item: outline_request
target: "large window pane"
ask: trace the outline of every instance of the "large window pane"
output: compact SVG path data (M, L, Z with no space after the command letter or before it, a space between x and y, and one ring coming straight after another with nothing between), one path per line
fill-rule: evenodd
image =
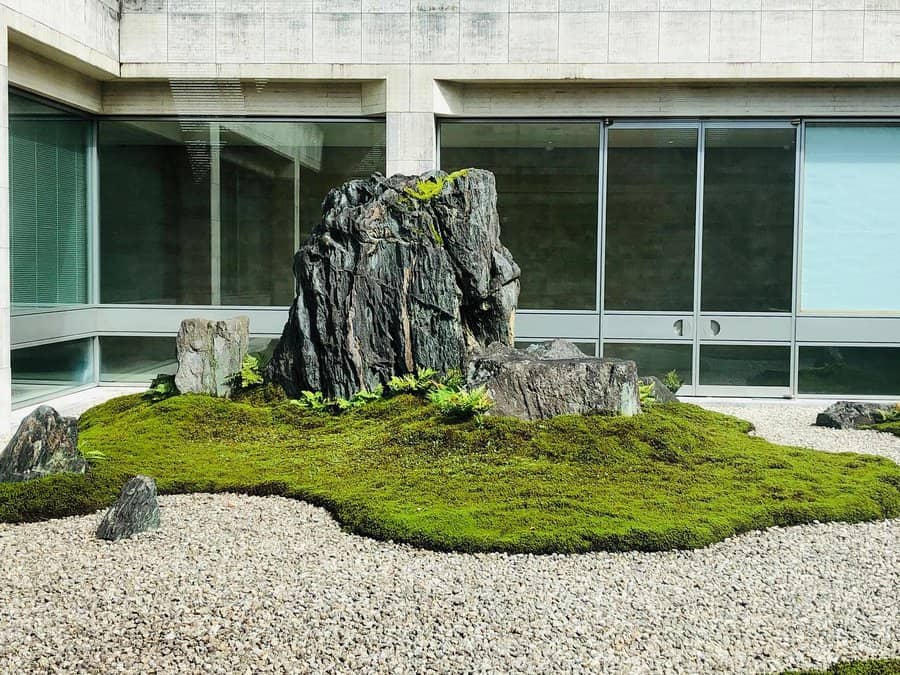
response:
M794 128L729 129L709 128L705 133L702 275L701 308L706 311L769 312L791 312L792 290L794 210L796 152Z
M91 383L93 379L91 339L83 339L72 341L55 343L13 350L11 354L12 388L12 405L23 405L31 401L44 399L61 394L68 390Z
M12 312L18 312L64 305L82 304L88 302L87 259L87 152L90 121L12 93L9 97L10 244L10 273Z
M100 336L100 381L108 382L150 383L157 374L174 374L177 366L175 340L170 337Z
M798 390L801 394L870 395L900 396L900 348L877 347L800 346L799 351L799 367Z
M608 131L605 279L605 309L613 310L693 311L695 229L697 166L697 130L672 128L660 129L618 129L613 126Z
M685 384L691 384L692 378L692 344L619 343L605 342L604 347L604 357L616 358L636 361L640 376L655 376L662 379L668 372L675 370L677 374Z
M350 179L384 170L384 126L380 123L356 122L348 123L260 122L247 120L181 121L151 120L106 120L100 122L101 208L101 302L124 303L275 306L289 305L293 294L292 260L294 251L321 219L321 204L328 190Z
M800 310L807 312L900 312L900 265L898 261L900 238L897 215L900 209L900 126L854 126L810 125L806 130L804 175L800 297Z
M700 345L700 385L753 386L763 386L786 387L790 386L790 346L740 345Z
M446 123L441 126L441 164L444 171L473 167L491 170L496 176L502 242L509 248L522 270L520 308L592 310L596 308L599 153L600 125L579 123Z

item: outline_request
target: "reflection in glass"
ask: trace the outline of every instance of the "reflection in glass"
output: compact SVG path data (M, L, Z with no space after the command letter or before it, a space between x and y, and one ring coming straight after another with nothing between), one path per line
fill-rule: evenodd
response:
M143 336L100 336L100 381L105 382L125 382L150 383L157 374L174 374L177 365L176 358L175 340L171 337Z
M148 120L103 120L99 122L101 251L101 302L114 303L280 306L289 304L293 295L292 254L321 219L321 204L328 191L348 180L385 170L384 124L372 122L323 123L234 121Z
M502 242L509 248L522 270L519 308L594 310L596 305L598 199L600 130L599 124L559 123L444 123L441 127L441 166L446 172L469 166L491 170L496 176Z
M572 343L583 353L588 356L596 356L597 347L595 342L576 342L578 341ZM518 341L514 342L517 349L526 349L533 345L545 344L548 341Z
M790 387L790 346L744 345L700 345L700 385L757 386Z
M791 312L796 147L794 128L708 128L705 133L701 307L704 311Z
M92 339L74 340L12 350L11 355L12 387L12 405L22 405L30 401L49 398L93 381L92 354Z
M798 351L799 363L798 392L802 394L866 395L900 396L900 348L883 347L801 346Z
M696 191L697 173L697 129L617 129L614 125L608 132L605 280L605 306L607 310L693 311Z
M692 384L692 344L617 343L604 342L604 357L616 358L635 361L638 367L638 371L641 376L655 376L661 379L669 372L674 370L685 384Z
M87 153L90 121L10 92L9 99L10 271L12 313L63 305L83 304L88 301L87 195L88 170Z
M897 260L900 249L900 228L897 221L900 207L900 125L810 125L805 130L802 244L801 251L800 310L807 312L858 312L875 313L900 311L900 265Z

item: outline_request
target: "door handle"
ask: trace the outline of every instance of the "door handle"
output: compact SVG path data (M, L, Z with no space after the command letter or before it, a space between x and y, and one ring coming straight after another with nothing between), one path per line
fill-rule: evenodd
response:
M683 336L684 332L684 322L682 319L678 319L673 323L673 327L674 331L677 336Z
M709 327L710 331L713 336L717 336L721 331L721 327L719 322L715 320L710 320L710 324Z

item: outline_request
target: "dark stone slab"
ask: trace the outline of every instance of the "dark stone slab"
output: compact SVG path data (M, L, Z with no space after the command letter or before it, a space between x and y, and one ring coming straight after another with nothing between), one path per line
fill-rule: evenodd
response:
M130 537L138 533L159 528L160 512L155 481L147 476L138 475L126 482L117 500L104 516L95 535L99 538L113 541Z
M524 419L544 419L563 414L588 414L633 415L641 411L635 362L616 359L600 359L584 355L575 346L563 341L557 341L543 349L517 350L499 343L492 345L471 360L467 370L467 382L470 387L485 386L495 404L491 414L515 416Z
M290 397L304 390L322 391L327 397L345 396L386 383L394 375L410 373L423 365L440 370L463 369L469 355L491 343L513 344L512 322L518 299L520 270L501 241L494 176L490 172L472 169L450 180L444 172L386 178L378 174L363 180L353 180L330 192L323 203L323 219L308 242L295 255L294 266L297 294L281 339L266 372L267 379L282 386ZM434 194L427 198L421 197L430 185Z
M893 405L845 401L840 401L833 404L817 415L816 425L826 427L842 429L854 429L883 421L882 413L893 409Z
M22 481L62 472L85 473L87 463L77 450L78 438L77 419L70 417L62 417L51 406L40 406L23 419L9 443L0 455L0 481Z

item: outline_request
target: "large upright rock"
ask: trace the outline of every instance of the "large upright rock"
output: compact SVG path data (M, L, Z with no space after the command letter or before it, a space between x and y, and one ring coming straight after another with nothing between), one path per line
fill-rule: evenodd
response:
M176 339L177 366L175 384L180 393L202 393L217 396L227 396L230 392L229 377L239 371L249 346L249 319L246 315L218 321L199 318L182 320Z
M369 180L353 180L330 192L323 203L323 220L309 241L295 254L294 267L297 294L281 339L267 370L267 378L281 385L291 397L303 390L321 391L328 396L344 396L385 383L392 375L408 373L423 365L441 370L463 369L468 355L491 343L512 344L514 314L518 299L520 270L501 242L494 176L490 172L472 169L450 177L439 171L418 177L373 175Z
M112 541L130 537L138 533L158 528L160 523L160 512L155 481L147 476L138 475L126 482L117 500L106 513L99 526L95 536L99 538Z
M470 387L484 386L494 402L493 414L513 416L525 419L543 419L565 414L586 414L633 415L640 412L637 368L635 362L616 359L600 359L584 355L572 344L561 339L551 343L533 346L526 350L518 350L498 344L492 345L468 363L467 382Z
M12 439L0 455L0 482L29 480L50 474L63 472L84 473L86 469L86 462L77 449L78 438L77 421L74 417L63 417L51 406L40 406L23 419Z

